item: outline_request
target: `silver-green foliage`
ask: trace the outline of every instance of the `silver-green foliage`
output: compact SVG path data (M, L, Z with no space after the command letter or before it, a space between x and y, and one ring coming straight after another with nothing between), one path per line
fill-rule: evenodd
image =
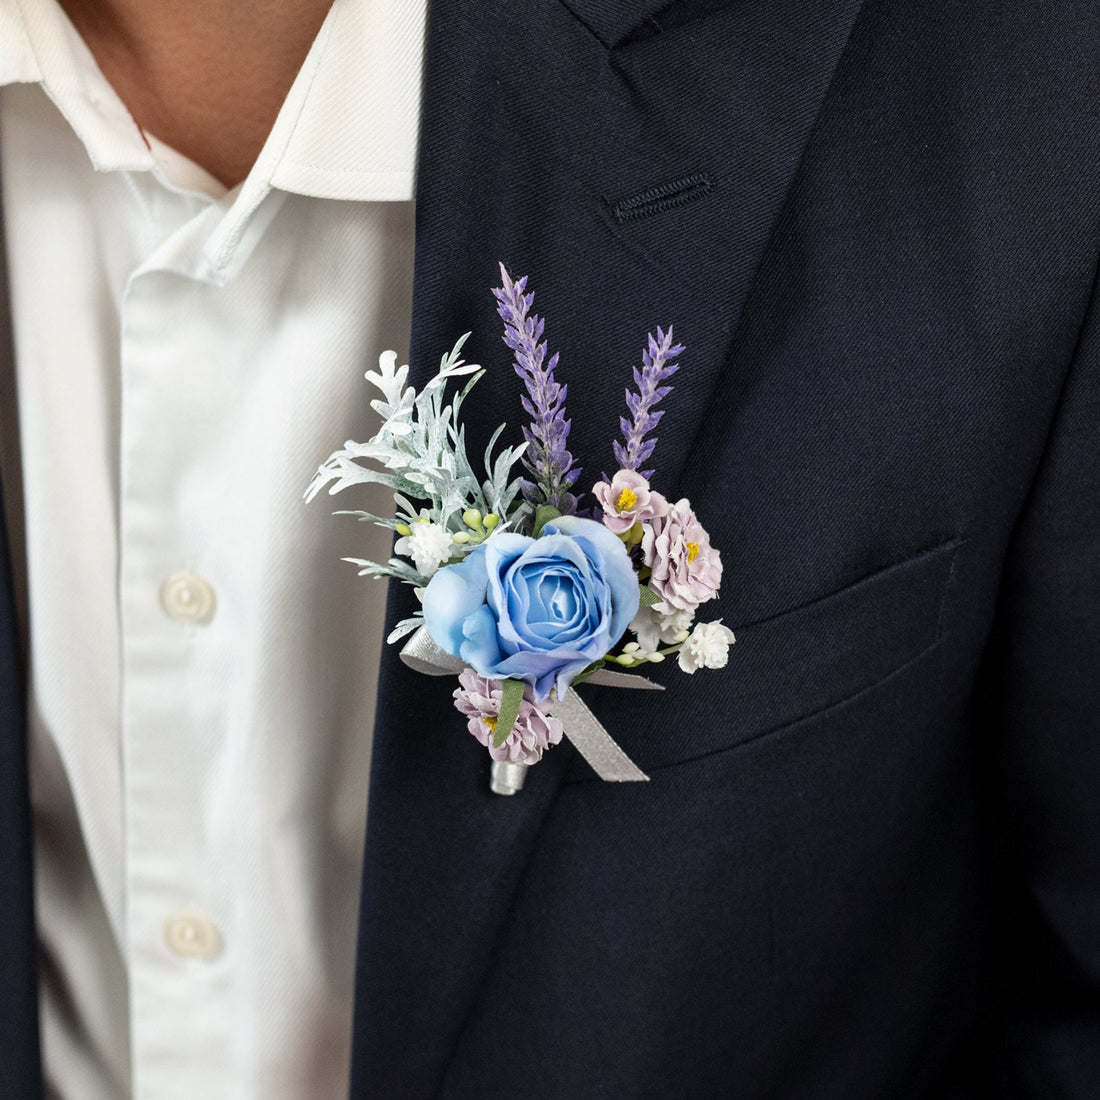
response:
M330 456L319 468L305 495L311 501L324 487L333 495L355 484L377 482L393 489L397 515L392 519L361 511L346 513L391 529L425 518L455 533L463 529L462 513L471 508L501 517L500 529L515 526L524 505L519 496L524 479L512 476L512 469L526 449L526 443L501 449L494 459L492 454L505 425L495 431L484 455L486 478L479 481L466 454L465 431L458 418L463 402L485 371L459 357L468 332L441 361L439 371L419 393L407 383L409 366L397 366L396 352L388 351L380 355L378 371L368 371L364 377L383 395L370 405L384 419L380 430L366 443L349 442ZM393 558L387 565L356 560L363 574L392 577L420 586L427 582L408 562ZM449 381L468 377L467 383L448 400L446 393ZM475 544L454 544L455 560L474 549Z

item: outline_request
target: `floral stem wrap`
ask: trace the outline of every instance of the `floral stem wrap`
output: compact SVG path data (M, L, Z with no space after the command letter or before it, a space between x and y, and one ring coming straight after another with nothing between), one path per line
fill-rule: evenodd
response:
M612 782L628 782L647 781L649 777L636 766L573 690L568 690L562 699L552 698L552 712L563 722L566 736L602 780ZM425 628L420 627L401 650L401 658L407 666L420 673L434 676L453 675L466 667L463 661L439 647ZM630 675L607 670L598 670L586 682L598 685L646 690L664 690L662 686L637 675Z

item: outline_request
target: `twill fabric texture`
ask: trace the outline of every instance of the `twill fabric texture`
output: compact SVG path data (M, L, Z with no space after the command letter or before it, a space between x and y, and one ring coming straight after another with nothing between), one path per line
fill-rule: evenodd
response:
M1100 317L1094 291L1100 238L1100 11L1082 2L915 0L678 0L457 0L430 11L419 166L411 366L422 384L458 334L472 330L467 355L500 373L469 402L471 454L519 410L489 293L499 260L530 279L569 393L571 448L589 481L610 469L623 392L648 330L671 323L687 348L654 458L665 495L688 496L724 559L721 617L738 635L727 668L706 684L660 668L661 697L589 690L588 705L651 782L603 785L567 744L549 752L514 798L489 794L487 756L466 736L447 684L415 675L390 651L382 662L363 873L351 1077L351 1097L724 1097L796 1100L1095 1097L1100 1079L1100 952L1094 930L1100 887L1095 791L1100 787L1100 505ZM1 1061L34 1045L27 969L0 992ZM26 935L28 838L13 833L3 914L6 949ZM0 774L1 811L18 831L22 773ZM18 757L22 728L16 704L4 715L5 752ZM407 592L390 592L390 621L409 612Z

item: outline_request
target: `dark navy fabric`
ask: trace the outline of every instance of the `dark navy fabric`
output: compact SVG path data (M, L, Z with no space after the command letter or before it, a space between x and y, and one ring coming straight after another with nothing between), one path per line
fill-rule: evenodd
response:
M0 1096L21 1100L39 1097L41 1085L37 1017L37 959L33 905L31 828L28 786L26 731L26 694L21 632L14 596L4 503L0 500ZM3 261L3 211L0 207L0 377L10 359L10 336L6 303L8 299L7 271ZM0 384L3 400L13 400L11 388Z
M488 760L451 704L452 683L416 676L388 653L383 662L362 895L351 1093L355 1098L735 1097L750 1100L1098 1097L1100 1088L1100 309L1093 296L1100 246L1100 9L1086 0L452 0L431 5L419 179L412 369L421 383L460 333L473 330L466 352L491 370L466 405L472 454L501 420L518 433L519 396L490 296L498 259L530 279L566 384L582 485L609 471L624 391L648 330L671 322L686 351L654 457L659 489L690 498L726 565L721 600L703 610L737 630L729 666L721 673L655 669L668 689L659 699L590 687L588 702L652 781L603 785L567 745L550 752L513 799L488 793ZM706 193L625 221L614 214L630 199L700 176ZM408 593L392 592L390 621L408 612Z

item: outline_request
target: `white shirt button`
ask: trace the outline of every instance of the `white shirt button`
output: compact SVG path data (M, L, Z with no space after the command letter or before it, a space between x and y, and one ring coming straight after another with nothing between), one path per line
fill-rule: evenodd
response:
M163 608L170 617L178 621L197 623L207 623L213 616L216 602L214 590L210 584L200 576L188 571L183 571L170 576L161 584L160 597Z
M183 958L207 960L215 958L222 951L223 941L219 929L210 919L196 909L188 909L172 916L164 924L164 938L167 946L172 953Z

